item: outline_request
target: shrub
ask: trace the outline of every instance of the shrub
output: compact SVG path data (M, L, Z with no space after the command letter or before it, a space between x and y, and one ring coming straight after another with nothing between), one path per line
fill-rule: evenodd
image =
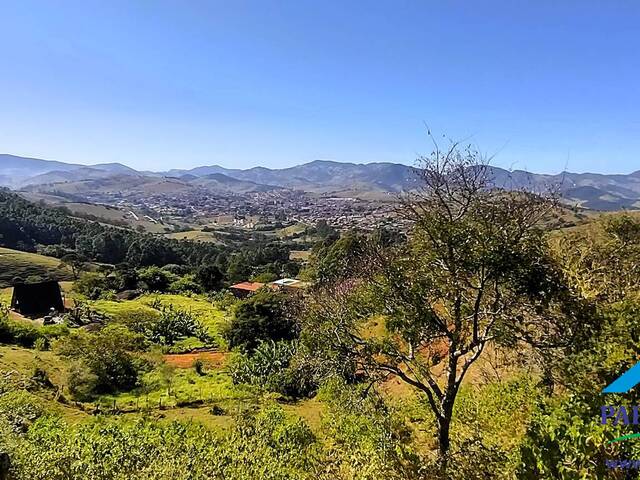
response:
M0 316L0 343L13 344L22 346L28 348L32 348L37 340L41 338L41 334L36 327L26 322L11 320L6 316Z
M14 432L23 433L27 431L28 427L45 413L42 403L36 396L24 390L13 390L0 395L0 419L4 420Z
M314 393L317 387L313 380L299 365L295 360L298 346L297 342L280 341L280 342L266 341L259 344L255 351L250 354L237 354L230 363L230 373L234 382L260 386L267 390L291 397L296 398L309 396Z
M265 341L294 340L297 336L296 324L287 311L287 299L283 294L270 291L262 291L239 303L236 309L235 315L224 335L231 347L239 347L243 350L250 351L256 348L261 340Z
M138 274L140 282L142 282L142 286L144 290L163 292L167 291L169 285L178 280L177 276L164 269L154 266L152 266L139 270Z
M48 350L49 346L49 344L46 338L40 337L39 336L34 343L34 349L40 351L44 351Z
M105 276L99 273L93 272L87 272L82 274L78 280L74 282L73 289L78 293L85 296L90 299L95 300L99 299L103 292L108 290L112 287Z
M202 287L196 282L193 275L186 275L174 281L169 285L168 290L169 292L178 294L199 293L202 291Z
M204 363L202 359L200 358L196 358L193 363L193 367L195 372L200 376L204 376L206 374L204 370Z
M190 313L183 310L177 309L170 305L162 309L160 317L154 322L148 325L144 335L151 341L158 344L171 346L180 340L190 337L194 337L199 339L204 342L208 342L210 339L204 324Z
M76 361L69 373L71 379L76 373L82 377L74 388L76 392L88 395L92 393L110 393L121 390L129 390L135 387L138 381L139 374L149 368L148 362L131 353L143 348L143 337L130 331L124 327L116 325L110 325L96 333L89 333L81 331L76 331L58 342L57 349L60 355L67 357ZM95 377L95 381L88 382L88 371ZM81 363L87 370L79 368Z

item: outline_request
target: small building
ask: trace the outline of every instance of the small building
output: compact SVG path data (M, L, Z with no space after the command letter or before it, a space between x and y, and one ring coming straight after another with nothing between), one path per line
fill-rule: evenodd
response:
M278 289L287 292L292 292L299 291L299 289L307 286L306 282L301 281L296 279L287 278L283 278L275 281L270 284Z
M238 283L229 287L232 293L238 298L245 298L255 293L260 289L266 285L260 282L248 282L244 282Z
M29 317L41 317L53 311L60 312L64 312L64 303L61 290L57 281L47 281L36 283L23 283L14 285L11 303L11 308L22 315Z

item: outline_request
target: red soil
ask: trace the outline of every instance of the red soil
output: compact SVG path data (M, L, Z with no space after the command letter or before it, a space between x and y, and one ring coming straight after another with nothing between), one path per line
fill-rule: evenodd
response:
M201 359L206 364L213 367L219 367L223 365L226 358L226 354L222 352L212 351L201 351L197 352L180 354L168 354L163 356L166 362L173 365L178 368L191 368L196 359Z

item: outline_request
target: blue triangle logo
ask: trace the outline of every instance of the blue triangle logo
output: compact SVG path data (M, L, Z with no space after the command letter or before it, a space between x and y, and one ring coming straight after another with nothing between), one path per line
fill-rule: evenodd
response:
M640 383L640 362L639 362L618 378L607 386L603 391L603 393L626 393L638 384Z

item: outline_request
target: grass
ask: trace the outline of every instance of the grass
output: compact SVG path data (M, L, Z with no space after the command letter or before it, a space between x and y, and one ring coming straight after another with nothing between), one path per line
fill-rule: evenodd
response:
M228 374L223 370L217 368L208 370L205 375L198 375L193 368L189 369L166 368L160 367L144 375L142 382L144 386L126 393L102 396L99 402L105 405L110 405L115 400L120 409L132 408L137 405L142 409L148 400L150 407L157 408L161 402L163 407L175 407L182 403L200 400L228 406L239 401L254 402L258 394L253 388L234 385Z
M12 297L12 293L13 289L10 287L8 288L4 288L0 289L0 303L8 305L10 304Z
M304 232L306 228L307 228L305 224L299 223L280 229L276 230L276 235L280 238L285 238L297 234Z
M309 250L291 250L290 253L290 260L297 260L305 262L308 261L311 255L311 251Z
M73 277L71 270L61 263L58 259L37 254L19 251L6 248L0 248L0 288L4 288L10 286L13 282L14 278L19 277L25 280L32 276L45 277L49 277L55 280L71 280Z
M217 345L224 346L225 342L221 335L223 327L227 321L226 312L214 304L204 296L200 295L188 296L173 294L148 294L131 301L108 301L102 300L89 303L94 309L116 320L122 320L135 315L159 315L159 311L152 307L155 301L165 306L169 306L189 312L199 319L207 328Z
M233 425L233 416L249 410L256 410L262 405L275 400L273 394L264 394L257 388L234 384L225 370L217 368L211 369L203 377L197 374L194 369L181 369L169 370L171 381L171 394L169 394L166 369L164 375L161 368L145 375L144 380L153 388L147 393L143 388L126 393L103 396L98 400L103 411L112 408L114 402L121 411L130 411L129 415L138 415L140 411L155 413L161 419L199 422L213 429L226 429ZM316 399L281 404L287 413L302 418L314 429L320 428L324 406L322 402ZM221 408L224 413L220 415L213 415L210 410L214 405ZM204 404L183 405L198 400L203 400Z
M56 385L63 385L65 380L65 368L63 360L52 352L48 351L37 351L16 346L0 345L0 371L15 371L25 376L30 377L35 367L37 366L46 370L52 382Z
M191 230L191 231L172 233L165 235L171 239L182 240L186 240L198 242L209 243L222 243L214 232L206 232L198 230Z

